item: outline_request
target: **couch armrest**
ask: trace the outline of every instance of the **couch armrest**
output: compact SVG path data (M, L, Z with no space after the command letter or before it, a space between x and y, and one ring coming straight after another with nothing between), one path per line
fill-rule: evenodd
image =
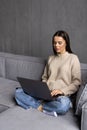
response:
M87 101L82 107L82 111L81 120L81 130L87 130Z

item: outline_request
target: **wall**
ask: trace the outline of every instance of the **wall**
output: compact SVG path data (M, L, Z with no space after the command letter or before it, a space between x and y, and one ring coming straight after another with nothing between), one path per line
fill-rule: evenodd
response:
M87 50L86 40L87 34L87 16L86 18L87 11L86 4L87 6L87 1L85 0L35 0L0 0L0 51L9 52L17 54L29 55L33 56L42 57L47 57L54 52L52 52L51 40L53 34L58 30L64 30L68 32L71 40L71 46L73 51L78 55L81 62L87 63L87 58L86 54Z

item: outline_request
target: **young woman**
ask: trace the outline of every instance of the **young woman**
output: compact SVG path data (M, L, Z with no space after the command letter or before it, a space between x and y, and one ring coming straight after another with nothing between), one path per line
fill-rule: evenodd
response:
M51 92L52 97L53 96L56 96L56 99L52 101L48 102L38 100L33 97L30 96L24 93L22 89L17 89L15 94L15 98L18 104L24 108L26 109L30 107L36 108L37 109L41 111L46 111L51 112L55 111L58 114L65 114L70 108L72 103L70 97L73 94L77 91L81 82L81 76L80 63L78 57L74 54L73 54L71 49L70 46L70 40L68 34L64 31L57 31L53 36L52 41L52 45L54 53L54 55L50 56L49 55L48 61L45 67L44 72L42 76L42 82L46 82Z

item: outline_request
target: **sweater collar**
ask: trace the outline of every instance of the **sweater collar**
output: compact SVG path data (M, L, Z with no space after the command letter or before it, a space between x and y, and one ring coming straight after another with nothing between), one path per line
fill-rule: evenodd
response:
M58 57L62 57L67 55L68 54L67 50L65 53L61 54L57 54Z

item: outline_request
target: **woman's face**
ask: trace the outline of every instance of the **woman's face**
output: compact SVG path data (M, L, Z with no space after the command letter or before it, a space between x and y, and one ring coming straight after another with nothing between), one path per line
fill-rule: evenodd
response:
M60 36L55 36L54 39L53 45L56 52L62 54L66 52L66 41Z

